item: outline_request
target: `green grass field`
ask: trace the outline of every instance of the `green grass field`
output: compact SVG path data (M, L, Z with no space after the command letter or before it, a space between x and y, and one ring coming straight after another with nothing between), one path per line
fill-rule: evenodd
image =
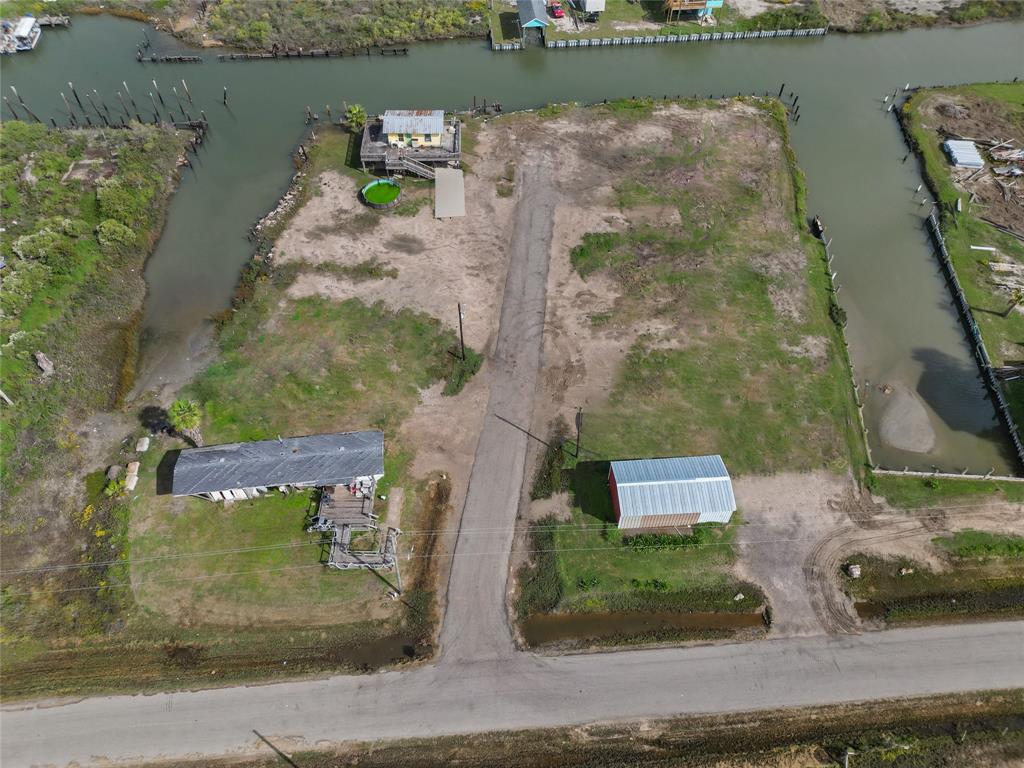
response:
M588 409L586 451L593 458L720 453L733 473L862 466L864 456L841 334L829 316L829 292L819 244L805 232L802 176L790 152L767 157L745 150L734 136L759 128L786 146L785 123L774 111L759 111L733 119L727 128L708 129L698 148L685 137L661 149L647 150L616 181L619 207L627 217L647 205L679 210L679 224L631 226L627 231L586 235L571 255L573 266L584 278L601 270L623 287L613 313L601 319L603 327L622 327L641 318L653 318L675 326L684 343L666 348L641 337L632 343L605 403ZM665 176L680 172L703 180L676 186L664 183ZM810 343L817 353L800 352ZM612 109L626 120L632 114ZM740 178L757 178L756 186Z
M886 475L869 475L868 484L871 492L884 497L894 507L910 509L936 506L962 500L991 498L1015 502L1024 502L1024 483L961 479L906 477Z

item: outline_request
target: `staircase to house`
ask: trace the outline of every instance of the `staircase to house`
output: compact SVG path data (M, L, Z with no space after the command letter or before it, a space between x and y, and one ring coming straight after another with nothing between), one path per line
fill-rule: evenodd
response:
M423 163L401 155L393 165L427 179L433 180L435 177L435 172L433 168ZM393 167L390 163L389 169Z

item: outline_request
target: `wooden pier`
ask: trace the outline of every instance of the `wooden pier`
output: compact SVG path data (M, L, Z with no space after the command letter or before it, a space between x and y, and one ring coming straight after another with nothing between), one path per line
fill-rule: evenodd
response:
M139 62L162 63L203 63L203 59L199 56L189 55L159 55L155 54L145 55L140 48L137 53L137 59Z
M70 16L52 16L48 15L46 16L37 17L36 22L42 27L71 27L71 21Z
M217 55L220 61L242 61L297 58L335 58L379 55L384 56L403 56L408 55L408 48L366 48L364 49L308 49L286 50L269 52L251 53L242 52L222 54Z

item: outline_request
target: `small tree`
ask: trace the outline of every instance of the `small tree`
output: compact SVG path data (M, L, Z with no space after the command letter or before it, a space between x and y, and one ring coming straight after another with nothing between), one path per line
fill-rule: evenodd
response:
M345 120L351 132L356 133L361 132L366 123L367 115L363 106L359 104L353 104L346 109L345 114Z
M1012 291L1009 305L1002 315L1003 318L1007 318L1013 311L1024 299L1024 290L1017 288Z
M189 399L181 398L173 402L168 411L168 419L173 430L198 447L204 445L200 430L201 418L201 410L198 404Z

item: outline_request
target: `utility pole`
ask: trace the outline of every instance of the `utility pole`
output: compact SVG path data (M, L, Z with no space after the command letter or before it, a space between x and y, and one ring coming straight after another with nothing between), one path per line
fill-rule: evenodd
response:
M463 314L461 306L461 302L456 306L458 307L459 325L460 347L460 358L463 362L466 360L463 325Z
M575 458L578 459L580 450L581 433L583 420L582 413L582 407L578 406L576 409L575 423L576 429L576 435Z

